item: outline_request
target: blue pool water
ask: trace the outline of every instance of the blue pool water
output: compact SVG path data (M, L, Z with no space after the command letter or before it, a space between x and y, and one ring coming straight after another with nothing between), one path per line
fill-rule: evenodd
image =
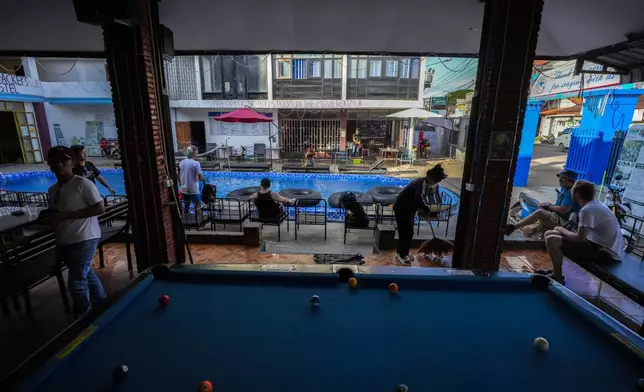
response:
M404 187L410 180L383 176L363 175L298 174L282 173L249 173L227 172L204 172L207 182L216 184L218 197L224 197L229 192L236 189L251 186L258 186L262 177L270 177L272 184L272 190L277 191L288 188L304 188L318 190L326 201L333 192L348 191L366 192L371 188L379 186L397 186ZM51 172L28 172L7 174L5 182L0 182L0 189L17 191L34 192L46 192L49 186L55 182L55 178ZM104 169L102 175L116 191L118 194L125 194L125 190L122 170L110 169ZM453 213L457 212L458 196L444 189L442 189L452 195ZM106 188L98 184L99 191L104 195L109 194Z

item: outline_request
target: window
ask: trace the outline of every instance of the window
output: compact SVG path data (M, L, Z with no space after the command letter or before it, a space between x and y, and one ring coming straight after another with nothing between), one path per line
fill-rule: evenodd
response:
M324 79L340 78L342 77L341 64L339 59L325 59L324 62Z
M400 77L403 78L409 78L410 74L410 59L408 58L400 61Z
M277 78L280 79L291 79L292 77L292 69L290 61L282 59L278 59L277 61L276 59Z
M366 78L367 76L367 70L368 66L367 63L367 59L360 59L358 60L357 69L357 77L360 78Z
M358 60L356 59L351 59L350 61L349 74L349 78L357 78Z
M369 75L371 77L381 77L382 75L382 60L370 60Z
M308 67L308 77L311 78L319 78L322 76L321 73L322 65L320 60L309 60Z
M340 62L343 60L339 59L335 59L333 65L334 69L333 70L334 78L342 78L342 68L343 64Z
M411 61L411 78L414 79L418 79L420 74L420 59L418 58L412 58Z
M391 77L396 78L398 75L398 61L396 60L387 60L386 63L385 77Z

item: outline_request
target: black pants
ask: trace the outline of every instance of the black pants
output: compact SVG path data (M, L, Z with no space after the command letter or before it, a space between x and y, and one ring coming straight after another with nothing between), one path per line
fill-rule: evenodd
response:
M410 213L406 211L396 211L394 208L394 212L396 220L399 237L397 248L397 252L402 258L408 255L410 250L413 236L414 226L414 213Z

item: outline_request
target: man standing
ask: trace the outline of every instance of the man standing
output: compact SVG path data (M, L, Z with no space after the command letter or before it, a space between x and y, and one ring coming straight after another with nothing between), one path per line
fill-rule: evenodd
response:
M416 179L412 181L401 191L396 200L393 208L397 226L399 237L396 256L397 261L404 265L411 265L412 259L409 254L414 230L414 216L419 209L424 214L430 214L430 204L440 204L440 199L438 183L447 177L442 166L439 164L428 170L425 177Z
M559 181L560 191L555 203L541 203L538 209L527 217L514 224L509 224L505 226L505 234L509 236L513 232L526 226L534 224L538 222L538 226L533 231L533 233L543 233L547 230L551 230L559 226L565 226L568 222L572 213L578 212L580 207L575 204L572 195L572 188L577 178L577 174L569 170L565 170L557 174Z
M616 217L606 205L594 199L595 195L595 185L586 181L577 181L572 189L573 200L582 207L579 213L579 222L577 232L572 232L562 227L558 227L545 233L545 241L548 252L553 265L552 278L563 284L566 282L562 272L562 264L564 256L578 263L591 262L604 262L612 260L620 260L623 247L623 240L619 223Z
M73 301L74 313L79 316L87 312L91 306L106 296L100 281L92 269L94 254L101 236L101 231L97 216L105 211L103 201L95 185L90 180L73 174L72 151L69 147L57 146L48 151L48 164L58 181L48 189L49 203L49 209L54 213L53 220L58 261L65 263L69 270L68 284Z
M200 209L202 200L199 185L199 181L203 182L205 186L205 179L199 162L195 160L198 153L198 148L195 146L189 146L186 151L187 158L182 160L179 165L180 182L184 205L184 213L188 214L191 201L195 204L195 214Z
M360 155L360 151L361 141L358 128L354 132L352 140L353 142L353 157L359 157Z
M95 184L97 180L108 189L108 191L114 195L116 194L115 190L113 189L101 174L98 168L91 162L87 160L88 156L84 145L75 145L71 147L75 164L73 170L75 175L77 175L86 178Z

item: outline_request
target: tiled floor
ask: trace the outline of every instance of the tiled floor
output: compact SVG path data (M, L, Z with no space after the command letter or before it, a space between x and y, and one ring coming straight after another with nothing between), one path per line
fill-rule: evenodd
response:
M10 315L0 315L0 334L4 337L0 341L0 352L13 355L0 355L0 378L53 337L73 321L65 312L55 279L51 279L31 291L33 314L27 317L13 310ZM644 322L644 310L622 295L572 263L565 263L564 272L567 278L567 287L632 328ZM236 245L191 245L191 251L195 264L314 264L313 254L298 254L288 253L276 254L260 252L258 248L252 248ZM124 244L109 244L104 247L106 267L97 271L108 294L122 289L136 274L127 270ZM547 254L543 251L512 251L503 252L500 269L524 272L531 272L536 269L551 268ZM371 254L364 252L366 266L399 266L394 260L393 253ZM451 258L447 257L441 260L430 260L417 255L412 266L419 267L451 267ZM98 256L95 256L95 266L98 267Z

